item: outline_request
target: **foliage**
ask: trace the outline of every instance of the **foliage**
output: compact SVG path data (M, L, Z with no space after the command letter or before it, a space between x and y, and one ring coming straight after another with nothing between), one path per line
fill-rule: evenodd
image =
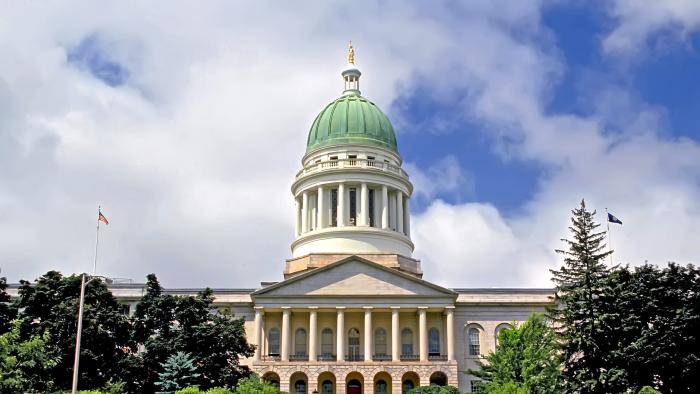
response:
M206 289L195 297L177 297L164 294L155 274L147 276L147 290L135 311L133 337L136 341L145 345L146 351L138 359L134 359L132 367L138 366L138 370L132 371L132 375L140 379L130 379L130 392L148 392L155 391L155 384L160 366L173 351L183 351L192 355L197 361L198 372L202 375L194 382L204 389L217 386L233 387L240 378L248 376L250 372L247 367L239 365L239 356L251 357L254 349L246 340L243 319L214 315L212 290Z
M661 394L659 391L649 386L643 386L638 393L639 394Z
M409 394L462 394L456 387L450 386L443 386L431 385L427 386L418 387L414 388L409 391Z
M275 387L265 381L260 379L256 376L249 376L251 377L244 378L238 381L234 391L235 394L279 394L279 390Z
M6 293L7 283L5 277L0 277L0 335L4 334L12 329L12 322L16 317L17 311L13 304L10 301L10 296Z
M190 386L179 390L174 393L177 394L198 394L203 393L198 387L194 386Z
M603 306L600 320L607 329L598 340L604 347L610 349L609 357L603 367L610 371L619 371L625 387L635 392L645 386L657 386L664 392L683 393L700 392L700 383L696 378L700 374L700 270L690 265L684 267L671 263L664 269L649 265L643 265L632 270L627 267L617 269L607 278L601 301Z
M16 303L20 310L19 316L22 320L19 337L25 341L48 332L52 343L58 351L58 363L48 371L43 371L39 378L45 381L53 381L58 389L70 388L71 382L75 347L76 327L81 277L74 275L65 277L55 271L49 271L33 283L21 281L18 298ZM121 361L125 356L125 349L133 348L135 344L130 339L130 324L122 312L118 303L102 281L92 280L86 284L85 295L79 384L83 387L103 387L109 379L120 375L119 366Z
M595 211L588 211L583 199L579 208L573 210L572 223L569 229L573 236L573 240L561 239L568 247L564 250L555 250L564 256L564 265L558 270L551 270L555 287L555 306L549 310L549 316L559 328L558 332L563 360L564 387L566 392L589 393L599 393L620 392L618 371L608 371L603 369L604 361L608 351L598 340L605 332L600 321L601 305L600 298L608 272L603 260L612 252L606 251L604 242L605 232L596 231L599 226L594 220Z
M179 351L167 358L165 362L161 365L163 372L158 374L159 380L155 383L164 391L170 391L179 390L191 384L201 375L196 372L197 368L194 363L195 360L187 353Z
M211 388L205 392L207 393L205 394L234 394L234 391L232 391L228 389L220 387L214 387L216 388ZM276 389L275 393L280 393ZM240 379L238 385L240 385L241 380Z
M45 379L48 371L58 363L57 349L51 346L51 338L47 330L40 336L35 336L23 341L20 335L20 321L16 319L10 331L0 335L0 393L12 393L23 392L30 393L52 391L54 382Z
M491 353L485 357L485 363L480 363L480 370L469 372L485 381L485 392L490 393L515 393L521 391L534 394L545 394L561 392L557 387L560 380L560 361L557 354L555 333L543 316L535 314L518 327L501 330L498 335L498 345L495 352Z

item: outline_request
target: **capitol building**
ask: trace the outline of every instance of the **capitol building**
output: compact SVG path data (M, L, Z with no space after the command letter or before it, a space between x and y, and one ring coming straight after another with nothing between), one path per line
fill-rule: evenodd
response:
M216 306L244 319L248 341L256 346L255 355L241 361L262 378L293 394L404 394L412 388L431 384L456 386L462 391L476 391L479 382L469 372L483 356L495 350L497 331L527 319L532 312L542 312L550 302L551 289L446 288L424 280L422 263L412 256L410 201L413 190L409 175L403 168L394 130L388 117L360 92L360 73L351 48L347 67L341 71L344 87L340 96L323 108L311 125L300 168L292 182L291 190L295 205L295 237L291 245L291 257L284 262L281 282L264 282L255 289L214 289ZM123 302L135 304L142 295L143 285L111 285L113 294ZM169 289L170 294L195 294L198 289ZM468 265L483 264L478 261L465 262L464 275L469 275Z

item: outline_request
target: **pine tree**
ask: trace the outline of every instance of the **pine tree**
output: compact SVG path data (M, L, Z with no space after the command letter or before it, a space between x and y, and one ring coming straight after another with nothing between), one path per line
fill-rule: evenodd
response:
M564 391L584 394L591 393L607 393L604 364L606 350L601 341L605 336L605 331L599 320L601 307L600 295L608 272L603 260L613 251L604 251L606 246L604 242L605 232L596 231L599 226L594 220L595 211L589 211L582 199L580 207L572 211L571 225L569 229L574 239L561 239L567 246L567 250L555 250L564 256L564 265L558 270L551 270L555 287L555 306L548 311L550 317L558 328L558 333L564 364Z
M161 365L163 372L159 373L159 381L155 384L164 391L173 391L185 388L198 378L200 374L196 372L196 367L193 359L190 354L180 351L172 355Z

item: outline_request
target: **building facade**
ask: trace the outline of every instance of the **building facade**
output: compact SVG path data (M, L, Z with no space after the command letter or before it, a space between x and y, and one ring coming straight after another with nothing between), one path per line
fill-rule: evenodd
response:
M412 257L410 201L413 189L409 176L403 168L392 123L379 108L360 94L359 83L361 73L354 63L352 48L347 67L341 72L345 86L342 94L323 109L312 124L301 164L291 188L296 207L295 238L291 245L292 257L285 262L280 282L263 283L256 289L214 289L216 306L244 319L248 341L256 346L255 356L241 361L263 378L279 386L282 391L298 394L402 394L414 387L432 384L457 386L462 391L475 391L476 380L469 372L485 354L494 350L497 331L543 310L550 302L551 289L448 289L424 280L420 261ZM133 309L145 290L142 285L111 285L114 295ZM172 294L195 294L201 289L169 289Z

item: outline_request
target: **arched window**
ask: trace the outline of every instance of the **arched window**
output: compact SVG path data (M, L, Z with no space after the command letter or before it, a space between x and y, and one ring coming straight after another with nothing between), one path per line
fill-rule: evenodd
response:
M379 380L375 382L375 394L387 394L387 384L385 380Z
M438 329L433 327L429 329L428 335L429 337L429 355L440 355L440 337Z
M505 329L512 329L512 327L510 324L506 323L501 323L503 324L498 325L495 331L495 338L496 346L500 345L499 344L499 333Z
M387 336L385 328L379 328L375 330L375 339L374 337L375 345L375 355L387 355Z
M405 356L409 356L413 355L413 335L412 330L408 328L404 328L402 331L401 340L402 348L402 352L401 354Z
M469 355L474 356L480 356L480 334L479 329L473 327L468 330L469 350Z
M331 328L326 328L322 330L321 345L321 354L325 356L331 356L333 353L333 332Z
M355 328L351 328L348 333L348 357L350 361L356 360L360 360L360 342L359 331Z
M280 334L278 328L271 328L268 335L268 351L269 355L280 355Z
M307 337L306 330L302 328L298 328L295 333L295 355L306 355L307 350Z
M330 380L324 380L322 383L322 387L321 394L333 394L333 382Z
M295 386L295 394L305 394L307 393L306 386L306 382L303 380L297 380L295 383L294 388Z
M402 384L402 394L408 394L409 391L415 387L413 381L409 380L404 380L404 382Z

